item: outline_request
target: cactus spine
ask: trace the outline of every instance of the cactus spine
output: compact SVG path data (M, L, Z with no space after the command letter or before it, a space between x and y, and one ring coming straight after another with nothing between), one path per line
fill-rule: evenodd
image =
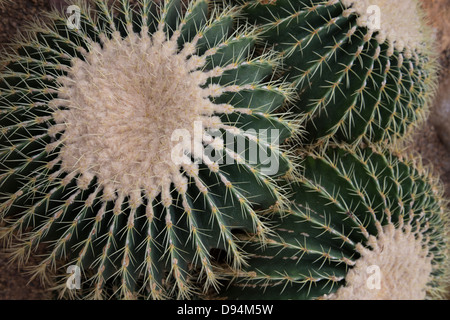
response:
M302 177L292 183L292 204L289 212L279 212L272 221L276 236L271 237L264 246L253 238L245 239L244 249L252 255L244 272L230 272L236 278L222 295L229 298L266 299L313 299L320 298L343 299L419 299L442 296L448 276L448 238L449 222L440 184L412 157L402 158L387 152L368 148L352 150L346 146L327 149L326 154L308 153L302 162Z
M286 153L280 147L280 143L292 135L296 123L274 113L291 95L282 83L266 82L277 62L270 54L254 58L251 53L259 34L248 28L232 29L238 11L227 6L221 12L211 9L207 0L190 1L187 7L182 0L167 0L160 6L149 0L143 0L135 7L123 0L109 8L106 1L98 0L94 9L79 1L81 25L69 29L66 18L57 13L50 14L51 23L34 24L27 35L17 42L18 50L4 59L8 64L0 77L1 135L1 197L0 218L7 224L0 230L0 236L11 246L14 259L24 260L39 243L47 243L49 252L34 270L35 275L43 276L61 258L67 258L67 264L78 266L89 276L87 296L95 298L110 297L109 284L115 285L120 298L144 297L158 299L171 297L186 298L194 292L191 270L198 267L205 288L217 285L217 276L210 259L210 249L225 249L234 268L239 269L245 260L231 230L238 227L257 234L263 242L268 230L256 210L269 208L285 201L273 179L294 169ZM263 162L251 162L249 152L233 150L225 139L227 135L255 145L256 150L266 150L278 161L277 173L265 174ZM247 129L263 129L268 135L264 138ZM183 130L175 142L170 135L177 129ZM211 158L213 151L221 155L216 159ZM172 161L174 153L181 162Z
M436 62L430 34L424 20L418 1L412 0L387 1L367 0L300 0L254 1L245 1L245 13L250 22L260 25L263 30L264 39L282 55L286 69L285 76L298 91L299 98L295 106L297 111L305 115L307 134L304 141L309 144L325 144L330 141L357 144L362 141L371 142L392 141L404 136L427 116L429 103L435 91L436 73Z

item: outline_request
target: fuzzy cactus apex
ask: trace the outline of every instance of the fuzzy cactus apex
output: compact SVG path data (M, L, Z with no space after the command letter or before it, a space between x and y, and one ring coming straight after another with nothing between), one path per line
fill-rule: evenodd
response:
M283 58L285 70L284 76L292 82L298 93L298 99L295 105L297 112L304 114L307 121L304 143L325 145L330 141L357 144L362 141L370 143L384 141L390 142L403 138L427 117L430 103L435 92L437 67L432 38L419 2L415 0L386 1L382 0L299 0L279 0L275 1L244 1L246 16L250 22L261 26L267 43L278 51Z
M275 179L289 174L294 168L283 142L295 135L297 121L285 114L276 112L293 94L283 83L270 80L277 62L273 54L256 55L253 49L259 34L248 26L235 27L238 8L226 6L217 11L207 0L168 0L159 5L150 0L118 1L112 6L99 0L91 7L84 1L75 2L73 18L57 12L49 14L45 21L35 23L17 43L17 51L4 57L7 66L0 76L1 165L0 170L0 218L4 223L0 235L10 249L12 258L23 262L38 245L44 243L47 251L40 264L32 270L33 276L46 277L47 272L61 261L82 270L82 287L79 291L67 289L65 278L60 285L61 292L95 298L111 297L128 298L144 297L153 299L190 297L194 292L216 287L219 278L212 263L211 252L215 248L225 251L229 262L237 270L245 263L245 256L233 234L234 228L256 233L264 243L268 229L259 212L283 204L285 198Z

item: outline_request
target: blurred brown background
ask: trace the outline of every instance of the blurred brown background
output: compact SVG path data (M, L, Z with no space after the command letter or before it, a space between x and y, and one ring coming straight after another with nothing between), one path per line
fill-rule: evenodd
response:
M422 155L424 162L430 164L441 177L446 186L447 196L450 196L450 0L421 0L429 16L430 25L434 28L437 40L437 48L440 54L440 62L442 66L440 74L440 85L437 97L428 122L418 131L411 147ZM13 0L2 8L0 6L0 48L12 40L20 28L37 16L41 11L50 9L52 4L61 6L62 0ZM44 289L37 280L30 282L24 270L20 270L14 265L7 265L7 260L1 253L0 247L0 300L9 299L52 299L51 293ZM31 258L30 264L37 260L36 256Z

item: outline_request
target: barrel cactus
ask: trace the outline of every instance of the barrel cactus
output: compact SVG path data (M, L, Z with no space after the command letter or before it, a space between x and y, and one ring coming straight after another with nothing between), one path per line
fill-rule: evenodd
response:
M413 157L401 157L381 150L363 149L352 149L343 146L328 149L325 154L308 153L303 160L302 177L292 182L292 204L289 211L277 213L273 219L273 228L276 234L263 245L251 237L242 239L246 244L243 248L253 255L243 272L228 272L235 279L221 294L230 299L408 299L438 298L444 296L449 277L448 240L449 222L440 184Z
M283 57L285 68L285 76L297 90L299 97L295 105L297 112L304 114L307 121L304 143L323 145L330 141L357 144L362 141L375 142L397 140L404 137L427 116L430 101L434 94L436 85L436 61L430 29L426 26L419 2L415 0L386 1L382 0L268 0L243 0L247 20L262 27L266 46L275 48Z
M118 1L111 7L106 0L97 0L94 7L78 0L71 20L58 12L50 13L43 22L34 23L23 37L16 41L17 51L2 58L7 65L0 75L1 171L0 235L10 249L12 258L23 262L38 245L44 243L47 251L39 265L33 267L32 275L46 277L47 270L54 268L61 259L71 266L79 267L85 276L82 281L83 297L161 298L187 298L196 290L196 279L203 284L198 290L214 287L219 278L212 264L211 252L215 249L225 250L232 265L238 270L246 259L232 232L235 227L257 234L263 243L269 229L258 212L284 203L284 197L274 180L294 170L289 155L281 144L295 133L296 121L276 111L292 94L283 83L270 80L277 61L272 54L256 55L253 50L259 34L249 27L234 28L239 11L226 6L217 11L207 0L166 0L160 5L150 0L142 0L132 6L129 1ZM64 280L60 286L62 293L76 293L67 289Z

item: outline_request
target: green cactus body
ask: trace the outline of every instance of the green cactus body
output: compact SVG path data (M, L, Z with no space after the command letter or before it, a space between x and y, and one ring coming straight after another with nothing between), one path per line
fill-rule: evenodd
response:
M259 34L247 28L232 29L238 11L227 7L213 13L207 0L189 1L169 0L160 6L149 0L142 0L133 8L128 1L118 1L112 9L103 1L97 1L95 10L79 1L80 25L69 29L66 18L57 13L49 14L50 23L33 24L28 35L19 40L17 53L8 55L4 60L8 63L0 78L1 134L1 197L0 218L5 224L0 235L11 247L13 257L22 261L41 243L46 243L48 251L40 264L33 269L33 274L42 276L62 258L70 265L78 266L88 278L84 280L85 297L98 298L111 295L108 284L115 286L117 295L123 298L142 296L157 299L170 297L187 298L193 291L192 270L198 267L205 288L217 285L217 275L212 265L210 253L213 248L224 249L237 271L245 257L231 231L236 227L258 234L263 242L268 230L256 211L281 204L284 198L273 180L292 171L292 164L279 145L291 136L296 123L274 112L291 96L283 84L268 81L276 62L271 54L255 57L251 53ZM277 161L278 171L270 174L263 170L268 163L250 161L250 150L238 151L224 137L229 135L232 142L240 139L258 150L267 150ZM270 135L263 137L248 129L263 130ZM171 134L178 129L183 129L175 142ZM182 161L177 164L171 157L173 151ZM213 153L221 155L213 160Z
M391 141L404 136L427 115L429 100L434 95L436 64L429 31L423 20L420 5L414 0L389 1L367 0L327 0L308 1L277 0L273 1L245 1L245 13L250 22L261 26L267 46L273 46L283 57L285 69L285 76L299 92L299 98L295 105L296 111L305 115L307 132L304 142L315 144L325 144L330 141L356 144L363 140L370 142Z
M325 155L309 154L303 159L303 178L292 183L292 205L290 211L275 215L273 219L273 229L276 235L270 238L265 245L250 238L243 248L252 255L244 272L232 273L235 278L222 294L229 299L312 299L323 298L346 299L423 299L428 296L439 297L448 279L448 213L444 212L445 204L441 197L440 186L425 170L411 161L401 159L391 154L370 149L352 150L345 147L329 149Z

